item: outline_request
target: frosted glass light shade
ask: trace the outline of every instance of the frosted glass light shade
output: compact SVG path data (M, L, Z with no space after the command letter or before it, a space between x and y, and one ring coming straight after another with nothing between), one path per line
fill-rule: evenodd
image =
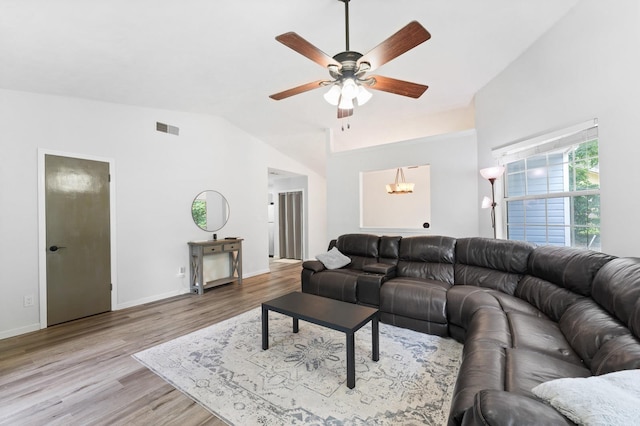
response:
M484 196L483 200L482 201L481 208L485 209L488 208L492 207L492 203L491 199L487 196Z
M337 106L339 102L341 93L341 89L338 85L334 85L323 95L325 100L330 104L334 106Z
M362 86L358 86L358 90L357 101L358 105L361 106L363 105L371 99L372 95L371 93Z
M481 173L482 177L488 180L494 179L494 180L502 176L505 170L505 166L496 166L492 167L486 168L480 170L480 175Z
M358 87L355 82L352 78L346 78L343 82L342 90L341 93L343 98L347 98L352 99L356 97L358 93Z
M342 95L338 107L340 109L346 109L344 110L352 109L354 108L353 101L353 99L349 97Z

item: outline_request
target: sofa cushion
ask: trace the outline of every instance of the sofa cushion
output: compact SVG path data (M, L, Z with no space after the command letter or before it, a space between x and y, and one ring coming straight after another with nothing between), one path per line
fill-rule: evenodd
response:
M596 277L593 284L593 299L611 314L617 318L634 333L635 337L640 337L640 258L618 258L604 265Z
M539 352L520 349L506 349L505 384L505 390L520 393L527 396L533 396L531 390L541 383L556 379L568 377L586 377L591 376L591 371L583 366L570 362L564 361L555 357L549 356Z
M398 260L399 256L399 247L400 241L402 237L398 236L381 236L379 244L379 262L382 263L397 265Z
M559 325L564 335L572 347L582 359L587 367L590 367L592 359L601 346L608 341L616 337L629 334L629 330L625 327L616 319L611 316L592 299L586 298L575 303L568 308L560 320Z
M449 285L443 282L434 280L429 280L407 277L396 277L384 283L381 288L380 295L380 311L415 319L446 324L447 322L446 311L446 291Z
M513 347L519 349L525 349L538 352L539 353L581 366L582 364L581 358L577 355L566 339L557 323L545 318L523 314L515 312L508 312L507 315L513 336Z
M303 292L352 303L357 303L357 280L361 272L351 269L338 269L336 270L325 270L320 273L312 274L303 286Z
M338 247L334 247L327 252L316 255L316 259L322 263L326 269L336 269L341 268L351 263L351 259L340 252L337 248Z
M535 246L526 242L480 238L464 238L456 240L455 284L471 285L495 289L508 294L513 294L518 282L526 271L529 256Z
M598 375L626 369L640 369L640 340L630 334L624 336L620 336L610 340L603 344L593 358L591 364L591 370L594 375Z
M519 283L514 294L517 297L525 301L535 307L556 322L560 320L567 308L578 300L583 297L555 284L533 276L525 275Z
M490 307L502 311L508 312L512 311L524 313L531 315L546 317L540 311L528 303L520 299L498 291L474 286L460 285L455 285L447 291L447 310L449 323L461 327L466 330L475 312L481 309Z
M473 406L465 412L462 422L462 426L510 425L527 426L543 425L548 426L561 426L574 425L570 421L553 408L538 400L514 393L496 390L482 390L476 394Z
M602 253L578 248L552 246L548 245L535 248L529 257L528 268L528 275L534 276L581 295L590 297L593 280L600 268L616 257Z
M347 267L354 269L362 270L363 266L368 263L377 263L379 252L379 236L370 234L345 234L338 237L335 245L339 251L351 259L351 264Z
M404 277L413 277L441 281L452 285L454 281L455 239L450 237L436 236L415 236L400 239L399 259L397 270L397 275Z

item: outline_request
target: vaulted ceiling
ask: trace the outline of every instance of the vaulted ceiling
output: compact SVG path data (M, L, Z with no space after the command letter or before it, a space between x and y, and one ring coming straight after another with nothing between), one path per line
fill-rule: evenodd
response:
M271 100L268 95L311 81L328 78L328 71L276 41L274 36L293 30L331 56L345 49L344 2L335 0L101 0L0 0L0 87L150 107L213 114L222 117L251 134L324 174L325 145L331 133L343 150L368 144L360 130L369 129L378 134L385 129L383 142L396 142L390 128L402 128L417 120L451 110L472 108L474 94L521 54L576 4L578 0L350 0L350 48L365 53L412 20L418 20L433 35L431 39L376 70L376 74L429 85L427 92L418 100L376 91L372 100L356 110L349 123L354 132L342 131L335 109L323 100L324 89L315 90L280 101Z

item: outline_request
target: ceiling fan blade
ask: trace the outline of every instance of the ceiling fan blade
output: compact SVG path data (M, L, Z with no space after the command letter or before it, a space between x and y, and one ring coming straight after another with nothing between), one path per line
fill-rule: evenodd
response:
M348 117L353 115L353 108L345 109L338 108L337 118L340 119Z
M377 68L388 62L429 39L431 35L418 21L413 21L408 24L367 53L358 60L358 64L365 62L369 63L372 67L369 71Z
M392 93L413 98L419 98L428 88L428 86L382 76L370 76L375 79L375 83L367 87L371 89Z
M325 68L330 65L341 66L341 64L331 57L294 32L287 32L276 37L276 40L295 51L317 63Z
M323 87L322 83L327 80L316 80L318 81L311 82L271 95L269 97L275 100L280 100L308 91Z

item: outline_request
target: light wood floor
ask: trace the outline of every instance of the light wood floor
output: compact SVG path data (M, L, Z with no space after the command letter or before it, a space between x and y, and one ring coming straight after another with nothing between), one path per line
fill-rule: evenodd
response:
M207 290L204 295L185 295L123 310L98 315L0 341L0 425L104 425L108 424L181 425L224 425L221 421L133 359L131 355L139 351L229 318L256 307L263 301L300 289L300 264L271 263L271 273L245 279L241 286L234 283Z

